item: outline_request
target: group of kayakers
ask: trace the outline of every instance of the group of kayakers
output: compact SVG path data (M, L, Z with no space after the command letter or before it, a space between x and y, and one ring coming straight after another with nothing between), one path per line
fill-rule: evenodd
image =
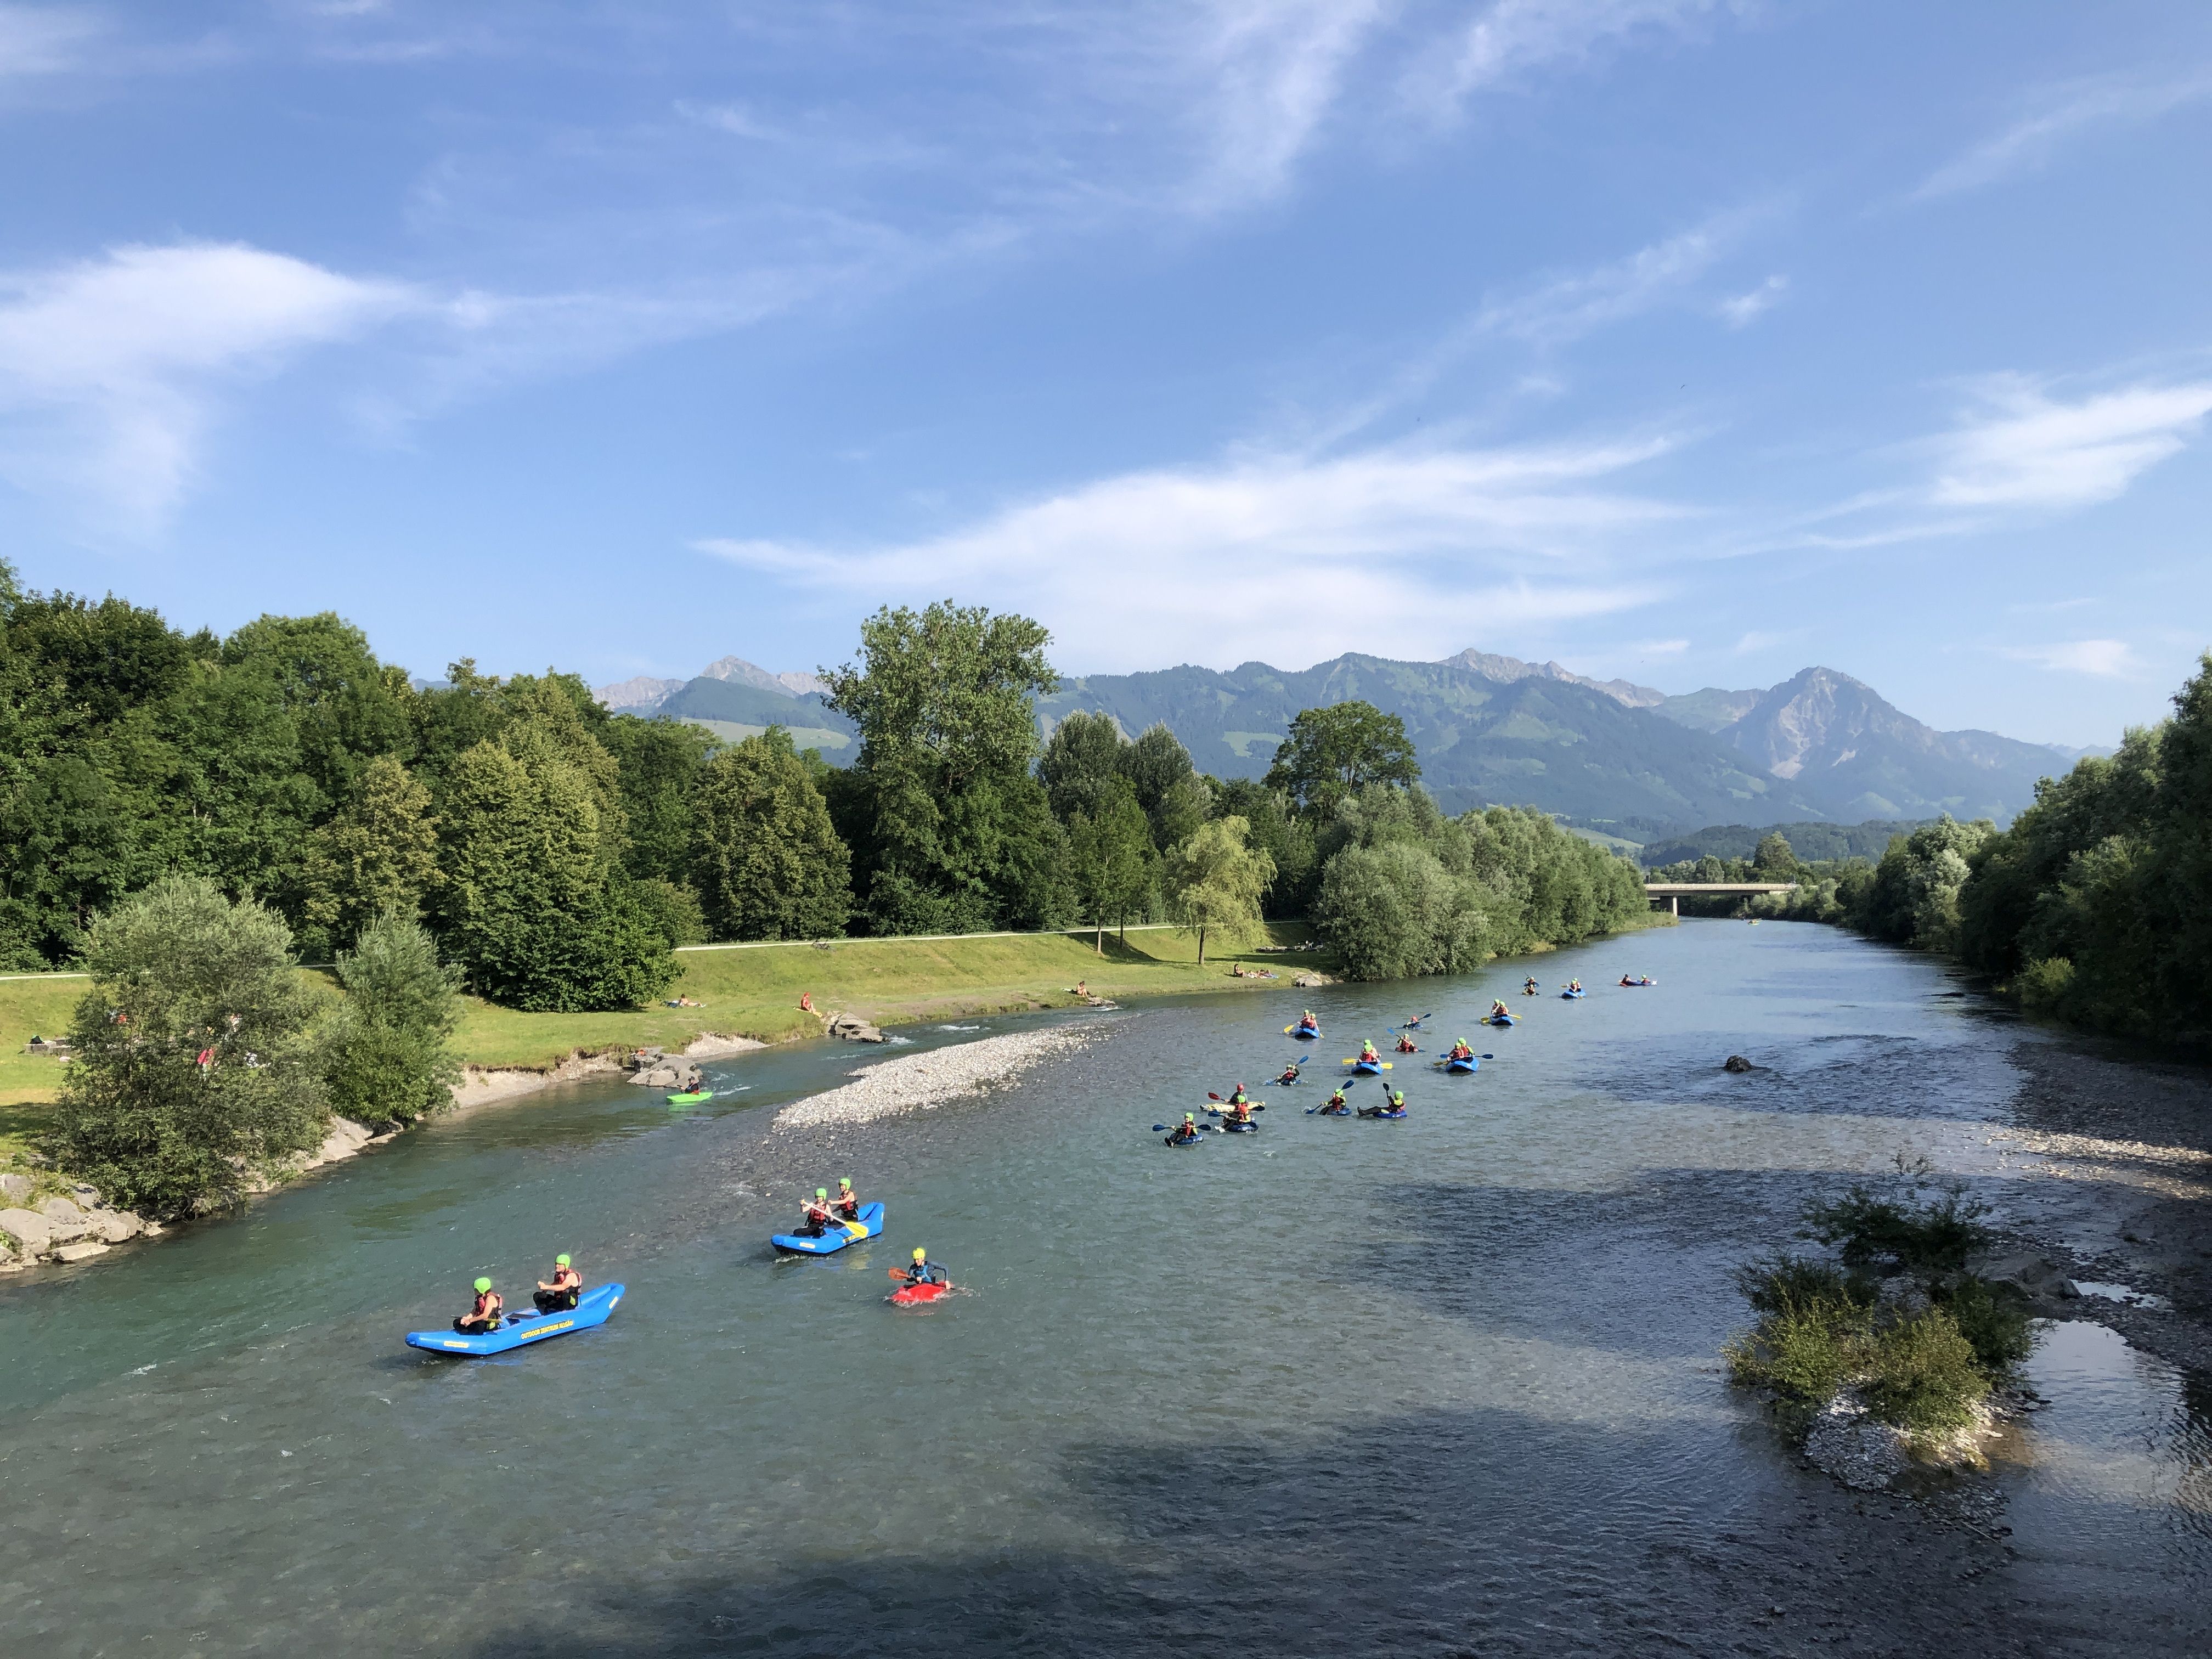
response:
M564 1252L556 1256L551 1281L538 1281L532 1297L538 1314L575 1310L583 1289L583 1279L574 1266L571 1255ZM480 1276L474 1280L475 1300L470 1312L453 1321L454 1332L464 1334L480 1334L499 1330L505 1316L504 1300L489 1276Z
M802 1236L817 1238L824 1235L831 1226L848 1221L858 1222L861 1203L849 1177L839 1177L837 1194L833 1197L826 1188L817 1188L812 1198L804 1204L802 1223L798 1231Z

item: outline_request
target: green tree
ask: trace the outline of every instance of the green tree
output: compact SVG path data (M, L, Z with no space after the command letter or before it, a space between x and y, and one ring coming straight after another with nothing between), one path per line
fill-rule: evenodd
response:
M1053 812L1065 823L1079 814L1094 817L1117 779L1126 779L1121 757L1130 746L1112 716L1077 710L1060 721L1045 744L1037 765L1037 777L1046 789Z
M305 865L300 944L311 960L349 947L374 918L389 911L416 917L440 884L438 825L428 793L398 759L388 756L371 760L360 775L354 797L335 817L313 833Z
M1758 842L1752 862L1755 879L1772 882L1796 880L1803 867L1787 838L1778 831L1771 831Z
M1196 771L1188 750L1164 723L1154 723L1121 751L1118 763L1152 828L1155 847L1163 853L1188 838L1212 815L1212 791Z
M410 910L391 909L371 921L361 932L354 949L337 959L337 974L347 994L332 1018L325 1046L325 1077L330 1103L341 1115L371 1125L404 1125L448 1106L461 1069L449 1042L461 1016L458 967L441 966L434 942Z
M828 938L843 935L852 911L849 853L833 829L826 805L786 730L775 726L721 751L705 767L695 807L696 836L691 867L713 938L733 940Z
M205 877L166 878L96 919L83 954L94 986L77 1007L70 1035L76 1059L64 1073L48 1152L58 1164L89 1179L113 1200L163 1217L190 1212L238 1194L253 1175L272 1173L286 1158L319 1146L330 1119L311 1026L318 1000L290 963L291 939L281 918L252 901L234 904Z
M1237 945L1265 935L1259 901L1275 872L1267 854L1248 846L1248 826L1244 819L1231 817L1207 823L1169 853L1164 873L1170 915L1184 930L1198 935L1198 962L1203 965L1208 931Z
M1095 804L1093 813L1077 812L1068 829L1070 864L1079 914L1092 921L1095 950L1103 956L1103 932L1109 921L1122 919L1142 904L1153 886L1155 857L1150 825L1128 781L1117 777Z
M1306 916L1316 896L1320 867L1314 823L1292 813L1285 795L1253 779L1209 781L1215 816L1237 816L1247 819L1251 843L1269 854L1277 872L1264 897L1264 913L1273 920L1291 920Z
M523 1010L542 1012L624 1009L656 998L677 974L665 928L606 857L601 837L600 795L592 777L564 758L556 746L524 730L514 752L502 743L482 742L457 758L452 769L444 816L444 878L439 899L443 937L479 994Z
M1368 702L1354 700L1298 713L1264 781L1268 787L1281 790L1302 810L1327 814L1340 800L1374 782L1409 787L1420 775L1414 751L1401 716L1386 714Z
M1046 791L1029 774L1036 750L1035 697L1058 686L1042 652L1050 636L1033 620L933 603L923 611L885 608L863 623L861 660L825 673L827 702L854 721L860 737L853 788L840 802L851 836L863 913L878 933L980 931L1004 921L1033 924L1059 902L1053 862L1061 846Z
M599 732L599 741L615 757L629 841L625 862L629 873L639 880L659 878L682 884L690 883L696 831L693 811L716 740L703 728L684 721L620 715Z

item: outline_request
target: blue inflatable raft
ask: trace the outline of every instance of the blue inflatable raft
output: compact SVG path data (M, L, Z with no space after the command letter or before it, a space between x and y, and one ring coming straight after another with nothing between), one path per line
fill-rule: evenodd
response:
M1563 1000L1578 1000L1583 998L1587 993L1582 990L1564 990L1561 994Z
M1352 1069L1354 1075L1378 1075L1382 1063L1362 1060L1353 1062Z
M1317 1040L1322 1035L1318 1028L1309 1028L1301 1026L1293 1028L1291 1034L1295 1039L1304 1041Z
M822 1255L836 1253L851 1243L880 1235L884 1224L884 1205L878 1201L861 1206L856 1224L865 1230L855 1234L851 1224L841 1221L830 1226L820 1237L800 1235L772 1235L771 1242L778 1251L800 1255Z
M466 1357L483 1357L503 1353L553 1337L604 1324L618 1304L626 1289L621 1283L603 1285L583 1293L575 1310L541 1313L509 1314L496 1331L465 1334L449 1329L409 1332L404 1338L407 1345L424 1351Z
M1480 1058L1470 1057L1463 1059L1451 1059L1445 1061L1445 1070L1454 1073L1473 1073L1479 1068Z

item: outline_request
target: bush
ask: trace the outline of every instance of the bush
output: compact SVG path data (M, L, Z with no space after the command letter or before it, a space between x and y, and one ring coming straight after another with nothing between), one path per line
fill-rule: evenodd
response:
M2033 1011L2049 1012L2070 1001L2075 977L2074 963L2064 957L2039 958L2027 963L2014 982L2014 988L2023 1005Z
M1873 1325L1870 1301L1836 1268L1796 1258L1780 1256L1744 1269L1738 1275L1739 1287L1762 1316L1754 1330L1732 1340L1723 1350L1734 1381L1743 1386L1769 1386L1796 1405L1818 1407L1866 1367L1866 1352Z
M1972 1407L1987 1395L1990 1384L1978 1365L1975 1349L1948 1310L1932 1307L1924 1313L1900 1320L1876 1335L1866 1353L1872 1372L1862 1386L1862 1396L1876 1416L1909 1431L1923 1432L1964 1427L1973 1420Z
M336 969L349 994L331 1023L325 1042L325 1082L331 1104L343 1115L369 1124L405 1124L447 1106L460 1066L447 1043L461 1015L457 991L459 970L440 966L434 942L418 923L396 912L386 912L363 931L355 951L340 957Z
M1937 1288L1935 1300L1948 1313L1974 1351L1978 1363L1986 1372L1997 1373L2027 1358L2032 1347L2031 1319L2021 1294L2009 1285L1994 1284L1971 1274Z
M1962 1271L1969 1255L1987 1240L1987 1230L1979 1224L1989 1206L1966 1198L1962 1186L1950 1186L1939 1199L1916 1206L1878 1198L1864 1185L1854 1185L1841 1201L1808 1206L1804 1236L1836 1247L1844 1265L1854 1268L1888 1262L1906 1272L1945 1273Z

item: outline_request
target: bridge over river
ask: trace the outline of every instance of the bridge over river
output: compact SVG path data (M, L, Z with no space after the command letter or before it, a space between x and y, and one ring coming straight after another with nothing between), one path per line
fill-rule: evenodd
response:
M1748 896L1793 890L1798 883L1644 883L1647 896L1654 899L1664 898L1668 901L1671 913L1679 916L1679 900L1683 896Z

